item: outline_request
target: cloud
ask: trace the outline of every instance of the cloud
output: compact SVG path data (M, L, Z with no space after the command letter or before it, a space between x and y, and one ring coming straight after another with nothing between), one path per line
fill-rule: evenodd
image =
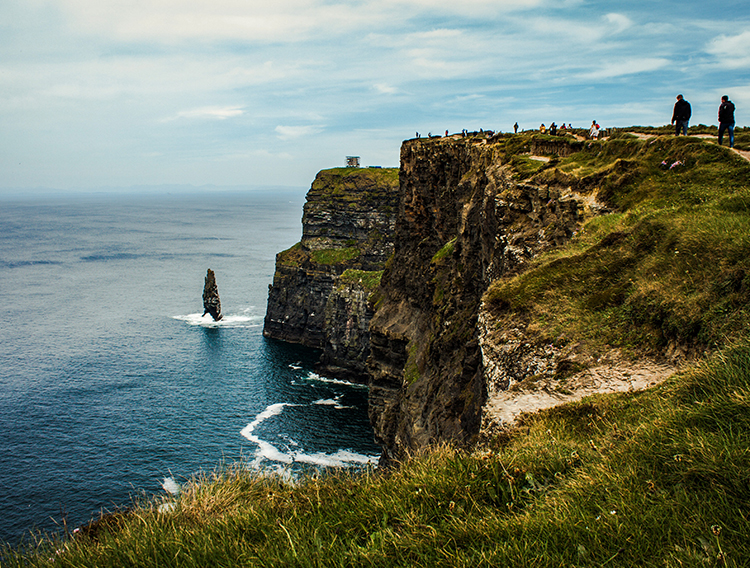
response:
M215 106L211 107L205 107L192 109L178 112L175 116L168 120L174 120L178 118L197 119L210 119L225 120L243 115L245 111L241 106L226 106L222 107Z
M415 9L419 11L427 11L431 13L446 14L458 14L464 17L475 17L485 15L495 16L501 14L535 9L545 6L563 5L567 2L544 0L464 0L457 2L450 0L381 0L382 4L386 6L390 5L396 9Z
M323 127L310 125L306 126L286 126L280 125L275 128L279 139L284 140L290 140L308 136L312 136L322 131Z
M554 38L563 38L576 44L593 44L601 46L601 42L605 42L613 35L619 34L633 27L633 21L625 15L614 13L609 13L598 19L592 19L581 17L553 17L547 16L535 17L528 20L528 24L536 34L541 34L545 41L556 48L560 47L549 41Z
M317 0L277 0L273 2L232 0L151 0L147 2L133 2L129 0L49 0L50 4L59 6L60 10L67 15L71 26L78 30L97 35L104 34L124 40L148 40L163 43L172 43L192 40L213 41L240 40L250 42L299 43L324 30L328 34L344 33L354 27L360 27L379 19L385 20L386 15L366 2L360 5L331 4Z
M661 58L633 58L625 60L613 60L605 62L594 70L578 75L578 79L588 81L600 79L608 79L630 75L652 72L667 67L670 63L669 59Z
M615 13L611 13L604 16L604 20L611 25L611 33L620 33L630 28L633 24L632 20L630 20L627 16L620 14Z
M395 94L399 91L397 88L385 83L378 83L373 86L377 93L392 95L390 94Z
M721 35L711 40L706 47L707 52L719 59L719 65L725 68L735 69L740 68L746 68L750 66L750 30L746 30L739 34L731 36Z

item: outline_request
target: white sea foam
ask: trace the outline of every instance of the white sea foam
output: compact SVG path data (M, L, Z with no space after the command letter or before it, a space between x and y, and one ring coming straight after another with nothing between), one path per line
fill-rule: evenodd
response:
M321 452L310 454L295 450L291 451L282 451L274 445L254 434L255 428L266 420L282 413L284 408L288 406L302 406L298 404L286 403L277 403L269 406L241 431L241 435L258 446L251 467L261 470L261 464L264 459L281 464L290 465L294 463L308 464L326 467L342 467L356 465L376 464L379 456L370 456L359 454L346 450L339 450L331 455ZM338 408L347 408L340 405L336 399L321 399L311 404L334 405ZM297 442L286 437L290 446L300 446Z
M334 399L320 399L313 402L314 405L332 406L337 409L345 409L353 407L342 405L340 402L341 396L338 396Z
M164 490L169 493L175 496L178 496L180 492L180 487L178 483L172 477L168 477L163 480L161 485Z
M188 325L205 327L209 328L226 327L238 328L257 327L262 325L263 316L252 313L252 309L244 309L241 313L235 314L225 314L220 321L214 321L212 317L208 314L203 315L199 312L190 314L173 316L173 319L186 322Z
M339 379L324 377L314 372L310 372L304 379L310 381L324 382L324 383L344 385L351 387L358 388L362 388L366 389L369 386Z
M338 401L333 399L321 399L316 401L315 401L311 404L320 405L330 405L334 406L338 405Z
M291 455L283 452L270 443L253 434L256 427L265 420L280 414L286 406L299 406L299 405L288 403L277 403L267 407L264 411L257 415L255 419L240 432L242 436L258 445L258 449L256 452L256 464L259 464L262 459L266 459L288 464L292 463L293 459Z
M176 503L174 502L166 502L158 506L158 512L163 513L168 513L174 511L176 508Z
M294 453L294 461L298 463L302 463L327 467L343 467L353 465L358 465L377 464L379 456L370 456L359 454L346 450L339 450L333 454L319 453L312 454Z

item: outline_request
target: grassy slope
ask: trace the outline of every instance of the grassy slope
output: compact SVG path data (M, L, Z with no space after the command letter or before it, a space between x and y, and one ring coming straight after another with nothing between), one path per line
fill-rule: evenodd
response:
M398 471L351 476L341 472L307 479L294 487L235 468L187 486L172 512L158 513L156 502L144 503L128 515L112 517L85 535L62 542L45 541L5 554L3 566L632 566L744 566L750 554L750 346L746 340L750 234L750 166L718 147L693 139L660 138L650 143L625 138L591 146L555 164L566 173L602 190L619 212L592 220L568 247L540 258L525 274L499 283L487 293L500 321L520 315L546 323L537 326L539 335L566 334L566 340L618 343L637 351L661 351L669 341L722 349L696 368L646 392L596 397L531 416L509 438L495 440L490 448L468 454L441 447L406 461ZM663 159L686 163L671 170L659 167ZM548 169L523 175L551 175Z
M534 322L541 341L578 341L657 353L676 343L698 352L724 345L727 340L742 336L750 323L750 163L725 149L696 138L661 137L648 141L624 138L586 146L583 151L558 161L555 167L588 187L596 187L617 213L593 218L566 247L542 256L521 276L497 281L485 296L501 327L519 319ZM550 168L533 175L552 177Z

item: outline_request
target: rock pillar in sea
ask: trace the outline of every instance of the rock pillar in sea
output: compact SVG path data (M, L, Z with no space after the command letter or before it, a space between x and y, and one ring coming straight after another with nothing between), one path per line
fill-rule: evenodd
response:
M214 272L209 268L206 275L203 293L204 317L208 312L216 322L222 319L221 306Z

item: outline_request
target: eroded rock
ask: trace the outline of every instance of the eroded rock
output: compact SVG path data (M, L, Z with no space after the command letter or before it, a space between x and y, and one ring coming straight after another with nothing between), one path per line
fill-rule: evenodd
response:
M203 316L210 314L214 321L218 321L222 319L221 305L214 272L209 268L206 275L203 293L203 301L204 311Z

